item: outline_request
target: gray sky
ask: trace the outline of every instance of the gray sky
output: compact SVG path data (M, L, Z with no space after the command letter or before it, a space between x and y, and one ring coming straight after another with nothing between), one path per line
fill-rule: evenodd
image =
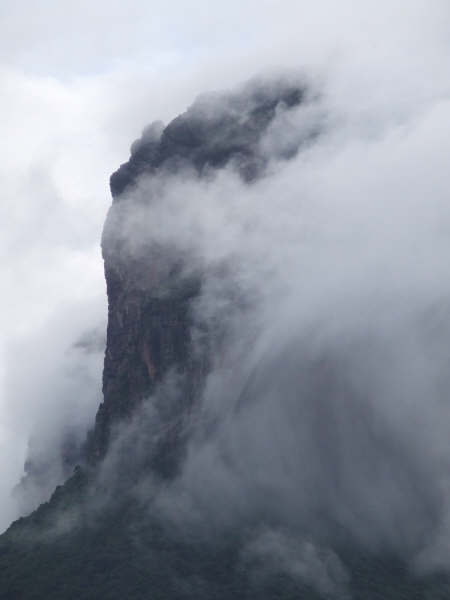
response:
M92 420L99 398L101 363L98 353L74 358L70 349L86 331L106 325L105 288L99 246L102 225L109 203L108 175L127 158L129 145L147 123L155 119L168 120L184 109L201 91L228 87L266 69L300 68L323 85L335 116L368 137L395 135L398 127L412 128L427 115L431 124L449 113L450 8L446 0L349 1L257 0L220 2L194 1L97 1L3 0L0 9L0 106L3 118L0 170L2 184L0 262L2 274L0 360L0 529L17 514L8 492L20 478L29 435L50 437L48 432L81 414L80 427ZM430 125L423 133L431 149L443 142L439 125ZM430 165L419 177L418 182L438 176Z

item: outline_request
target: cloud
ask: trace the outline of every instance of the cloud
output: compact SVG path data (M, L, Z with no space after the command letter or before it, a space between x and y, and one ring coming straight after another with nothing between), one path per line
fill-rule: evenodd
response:
M95 5L46 2L2 5L4 63L1 109L8 117L2 136L9 141L1 156L2 199L2 322L0 428L3 449L1 523L5 527L18 511L9 499L10 489L20 478L29 437L48 456L67 425L77 419L81 429L89 427L97 401L101 353L87 354L73 347L82 332L105 324L104 284L98 243L109 199L107 177L125 158L129 143L150 120L171 120L201 91L227 88L259 72L300 67L320 92L320 102L287 123L281 120L266 141L269 155L294 130L316 119L325 133L288 166L273 165L271 176L248 188L228 170L209 183L190 178L161 182L163 194L144 221L142 235L194 251L203 269L228 261L234 274L228 279L212 278L198 304L198 315L212 319L228 315L229 336L222 363L210 376L203 401L203 420L215 424L212 437L201 430L190 447L185 468L172 489L160 490L159 504L170 513L172 506L226 523L255 510L281 515L301 529L318 503L330 522L341 524L365 545L386 545L421 558L424 564L445 562L447 531L447 340L448 172L448 3L401 2L253 2L216 5L196 1L187 15L185 2ZM229 312L225 294L231 288L252 299L252 313ZM311 520L315 535L322 534L319 517ZM423 539L432 530L437 542ZM149 184L143 181L140 193L147 193Z
M266 529L259 532L257 536L248 543L244 550L244 558L248 568L254 569L261 578L268 577L276 572L284 573L291 577L300 585L309 584L314 588L325 598L351 598L347 586L349 577L338 557L331 550L318 548L312 543L308 541L300 541L284 532Z
M5 353L3 391L8 403L3 419L5 431L10 433L5 444L4 464L11 476L3 485L1 525L6 527L12 518L29 512L48 499L55 487L70 475L75 464L80 461L80 450L88 430L92 425L96 410L101 400L101 371L104 349L104 331L105 323L103 299L94 301L79 302L71 306L66 305L39 329L32 333L8 342ZM25 477L17 488L13 491L25 469ZM4 514L6 505L9 513Z
M448 529L448 474L447 434L450 423L448 399L448 285L447 271L449 212L446 194L449 185L446 163L450 103L437 93L404 113L388 113L369 100L365 110L374 128L336 102L331 80L287 121L279 115L262 146L276 149L276 140L304 123L304 112L319 124L320 135L310 138L295 158L286 162L272 161L265 176L248 185L232 166L204 179L189 171L142 180L115 205L125 243L132 254L153 242L192 258L191 268L204 274L205 280L195 313L201 327L220 322L226 333L192 426L193 434L181 473L172 484L150 494L150 502L172 523L220 530L243 523L265 520L329 546L351 540L371 552L390 552L424 568L447 563L441 549ZM237 292L246 300L238 309L229 299Z

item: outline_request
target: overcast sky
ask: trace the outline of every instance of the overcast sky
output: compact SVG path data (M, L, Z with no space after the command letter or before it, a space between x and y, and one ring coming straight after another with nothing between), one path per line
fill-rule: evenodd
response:
M101 353L93 352L84 360L70 350L87 331L105 328L106 312L105 289L99 243L103 221L110 202L108 177L128 156L129 146L147 123L155 119L169 120L185 108L199 92L227 87L272 68L299 68L325 85L338 115L364 125L368 136L380 134L391 123L406 123L438 104L449 102L450 8L447 0L353 0L254 0L218 2L203 0L129 1L3 0L0 7L0 106L3 124L0 166L2 184L0 258L2 276L0 326L0 529L17 514L8 492L21 477L28 439L77 418L83 427L94 417L101 384Z

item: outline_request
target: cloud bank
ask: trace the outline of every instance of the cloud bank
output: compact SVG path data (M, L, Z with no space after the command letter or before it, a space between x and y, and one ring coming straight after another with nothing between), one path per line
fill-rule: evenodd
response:
M199 319L225 317L229 336L222 360L213 371L203 398L201 421L183 471L172 489L157 492L161 511L204 516L220 525L251 514L270 515L274 529L312 530L326 548L329 532L342 528L369 548L389 547L421 566L445 565L448 540L448 381L447 322L448 188L449 59L447 3L405 3L297 2L230 3L213 9L198 1L187 16L183 3L134 3L123 21L123 7L113 3L91 15L83 2L70 18L50 1L39 5L41 19L35 28L36 7L22 13L5 3L2 18L8 32L33 30L26 42L12 33L3 39L7 63L2 65L3 110L10 115L4 135L9 141L0 161L4 193L1 262L4 275L1 414L2 456L1 525L6 527L19 511L9 492L20 479L27 444L50 455L67 425L87 429L98 402L101 350L88 354L75 345L84 331L101 328L104 287L98 245L103 218L109 203L106 184L110 172L124 159L124 149L149 120L173 118L200 91L226 88L259 72L301 68L319 99L297 113L294 122L280 120L265 141L268 156L294 132L317 122L322 134L287 165L272 164L269 176L248 188L229 169L207 183L190 176L149 183L143 180L137 193L150 194L149 186L159 185L147 218L140 217L143 238L173 244L196 257L196 266L210 270L224 262L232 267L229 279L211 279L198 304ZM251 312L233 312L223 299L230 288L251 299Z
M450 415L448 397L448 283L446 279L450 216L446 200L448 177L445 162L450 102L440 97L392 119L370 105L371 121L337 106L331 82L323 82L297 110L278 113L260 144L268 160L266 174L247 183L236 163L202 178L190 168L141 177L136 187L126 189L113 208L127 252L137 256L152 243L186 257L186 270L204 274L202 291L194 308L199 330L221 329L204 395L189 424L191 441L180 473L170 485L142 482L137 494L169 522L189 531L219 532L264 523L269 529L252 548L258 556L274 555L279 568L298 573L326 595L333 586L325 577L312 577L315 570L325 569L318 556L334 556L334 549L357 545L369 552L395 556L420 570L447 568L449 458L447 440ZM145 436L150 424L158 426L158 393L148 401L142 430L138 420L122 432L105 468L112 471L124 440ZM293 131L306 140L289 161L279 161L280 140L292 140ZM285 566L294 551L285 530L307 545L296 548L294 565ZM223 110L218 96L197 106L196 110ZM347 578L336 557L336 585ZM311 564L301 562L312 552Z

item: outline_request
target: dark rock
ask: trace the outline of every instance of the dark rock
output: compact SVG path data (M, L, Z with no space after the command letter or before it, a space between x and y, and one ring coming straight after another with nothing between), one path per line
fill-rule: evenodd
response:
M200 174L204 173L210 168L218 170L233 161L244 180L250 181L262 173L265 165L265 159L259 148L259 142L276 115L277 110L288 110L299 105L305 95L305 88L279 80L269 85L265 82L252 82L236 93L211 94L202 96L183 114L177 117L165 129L159 121L145 129L140 139L132 144L130 161L126 162L111 176L110 183L112 195L117 200L126 191L133 186L141 175L151 175L161 171L173 172L183 167L193 168Z

